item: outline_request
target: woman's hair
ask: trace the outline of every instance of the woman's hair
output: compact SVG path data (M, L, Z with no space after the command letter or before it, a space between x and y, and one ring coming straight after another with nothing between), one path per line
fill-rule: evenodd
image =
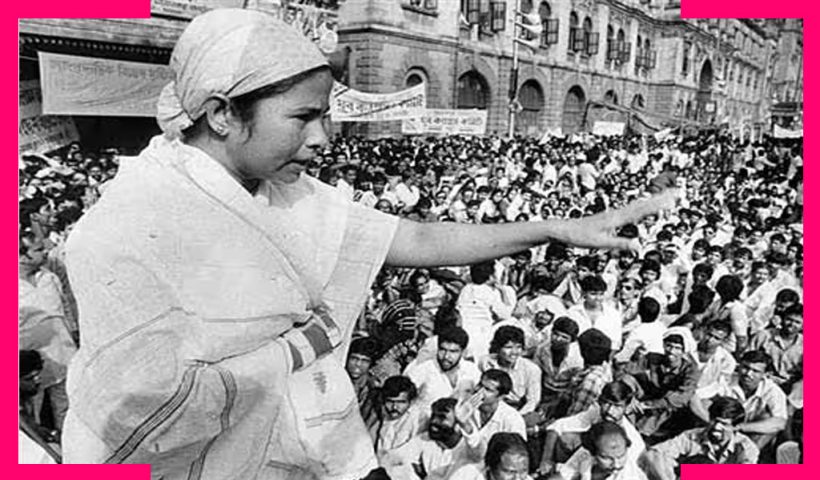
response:
M317 73L325 71L330 72L330 66L322 65L297 74L293 76L230 99L229 107L232 113L237 116L248 131L247 141L252 137L254 129L256 110L259 101L268 98L285 93L302 81ZM193 125L183 130L183 138L187 140L196 135L207 123L207 115L203 114Z
M508 432L498 432L493 435L488 442L487 449L484 460L486 466L491 472L500 467L502 457L506 454L515 455L521 455L529 458L529 451L526 443L520 434Z

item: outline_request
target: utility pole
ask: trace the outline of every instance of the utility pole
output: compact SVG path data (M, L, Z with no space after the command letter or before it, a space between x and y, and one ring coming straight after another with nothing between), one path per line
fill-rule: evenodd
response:
M514 12L513 43L513 64L510 77L509 100L509 123L508 135L511 140L514 135L515 127L516 111L518 99L518 80L519 66L518 23L518 18L521 6L521 0L516 0L516 6Z

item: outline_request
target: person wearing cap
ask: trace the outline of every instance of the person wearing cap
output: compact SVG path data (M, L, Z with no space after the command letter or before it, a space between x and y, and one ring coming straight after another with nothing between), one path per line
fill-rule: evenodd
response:
M716 397L709 408L708 426L685 431L673 438L653 446L647 452L646 458L647 470L652 472L661 480L673 480L679 477L677 471L682 464L754 464L758 463L759 449L751 439L738 430L738 425L743 422L745 413L743 405L735 398L727 397Z
M595 424L601 421L609 421L620 425L626 433L630 441L628 456L634 460L638 459L645 450L645 444L641 436L625 414L634 398L634 391L626 383L616 380L605 385L596 403L578 414L559 419L548 426L543 454L538 471L542 474L548 474L552 472L557 464L566 462L581 445L581 436Z
M125 164L100 201L73 229L66 246L66 263L83 317L82 345L69 372L69 410L64 431L67 463L150 463L153 476L171 479L196 474L204 478L281 478L296 469L321 480L362 478L377 465L366 428L354 404L355 392L344 372L345 353L363 301L382 264L407 267L471 264L507 255L554 239L586 248L627 248L632 244L609 233L619 226L675 204L674 191L616 211L576 220L488 226L417 224L348 202L338 190L302 174L328 142L325 122L333 81L326 58L310 40L269 14L249 9L215 9L189 22L172 52L170 69L175 78L161 92L156 116L164 135L154 137L136 161Z
M651 353L641 355L624 366L620 374L625 374L621 379L630 383L640 392L637 396L639 402L634 408L635 424L643 436L661 436L670 433L676 434L681 424L681 417L688 416L688 405L696 388L700 374L697 361L693 356L696 352L696 343L689 329L684 327L670 327L663 335L663 354Z

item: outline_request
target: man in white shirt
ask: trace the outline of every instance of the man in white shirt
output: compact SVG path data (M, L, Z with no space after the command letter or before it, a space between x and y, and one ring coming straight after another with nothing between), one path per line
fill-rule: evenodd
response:
M468 344L469 338L466 332L458 327L453 327L442 332L438 336L438 347L436 358L430 359L417 364L410 364L404 374L411 379L419 390L418 405L424 413L428 411L432 403L438 399L447 397L460 398L472 393L480 378L480 373L475 363L462 359L464 351Z
M392 376L385 381L381 389L382 404L378 422L372 426L370 431L378 457L409 442L420 433L423 428L421 412L415 403L418 394L415 386L409 378L402 376Z
M606 282L599 276L594 275L583 278L579 283L583 292L583 302L572 307L567 311L567 316L575 320L579 327L579 332L582 333L591 328L598 329L607 335L612 342L612 350L616 351L620 350L622 341L622 320L620 312L607 302L602 301L607 288Z
M647 480L646 475L638 466L636 461L629 456L629 448L631 443L627 434L619 424L608 421L602 421L592 426L589 431L589 441L570 458L568 462L558 467L557 475L549 478L559 480L593 480Z
M357 168L353 165L346 165L340 168L341 175L337 183L336 188L342 192L348 200L354 200L355 188L357 173Z
M398 448L384 453L380 458L380 463L392 480L417 480L421 478L428 480L448 480L456 470L467 465L480 464L483 456L469 445L461 429L457 425L455 413L457 400L453 398L442 398L435 401L428 412L430 421L426 432L414 438L409 442Z
M493 369L501 370L507 373L512 381L512 390L502 398L506 403L515 408L523 415L533 411L539 405L541 398L541 382L542 370L530 360L522 357L525 340L523 330L510 324L499 328L495 333L490 346L490 354L481 358L478 363L479 369L483 372Z
M658 301L650 297L644 297L640 299L638 306L638 312L641 322L626 338L624 347L616 356L617 362L628 362L636 352L663 354L663 336L666 326L659 320L660 308Z
M471 266L470 271L471 282L463 288L456 303L456 307L462 319L462 326L469 335L470 345L466 353L467 358L477 359L489 353L492 325L497 321L510 320L516 301L513 294L505 289L497 287L495 280L495 261L488 261Z
M735 398L742 403L745 411L745 421L737 425L737 430L750 438L761 450L781 432L785 429L788 417L786 393L767 375L771 368L771 359L765 352L753 350L745 352L740 360L735 377L727 384L714 384L698 389L692 399L690 405L693 413L703 420L709 422L708 407L712 398L719 395Z
M489 440L495 434L499 432L509 432L516 433L526 440L526 429L524 420L519 412L505 403L502 398L512 390L512 381L506 372L492 368L482 374L480 384L473 396L462 401L456 409L456 419L466 438L468 445L482 457L486 451Z
M544 451L539 469L540 474L548 474L554 471L556 464L561 463L569 458L581 445L581 434L590 430L593 425L602 421L614 422L622 427L630 441L628 449L628 456L636 462L645 449L645 444L640 434L625 415L627 409L633 400L634 394L632 388L622 381L614 381L607 384L602 391L596 403L588 409L578 414L556 420L547 429L547 434L544 445Z

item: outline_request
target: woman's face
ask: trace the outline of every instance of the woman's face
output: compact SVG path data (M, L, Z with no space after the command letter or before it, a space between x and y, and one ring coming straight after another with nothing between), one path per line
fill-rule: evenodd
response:
M325 116L329 108L328 99L332 84L332 77L328 71L320 71L311 75L282 94L262 99L256 103L251 135L249 125L232 129L227 138L227 167L232 174L241 180L267 180L284 183L293 183L305 172L308 164L328 142L325 126Z

